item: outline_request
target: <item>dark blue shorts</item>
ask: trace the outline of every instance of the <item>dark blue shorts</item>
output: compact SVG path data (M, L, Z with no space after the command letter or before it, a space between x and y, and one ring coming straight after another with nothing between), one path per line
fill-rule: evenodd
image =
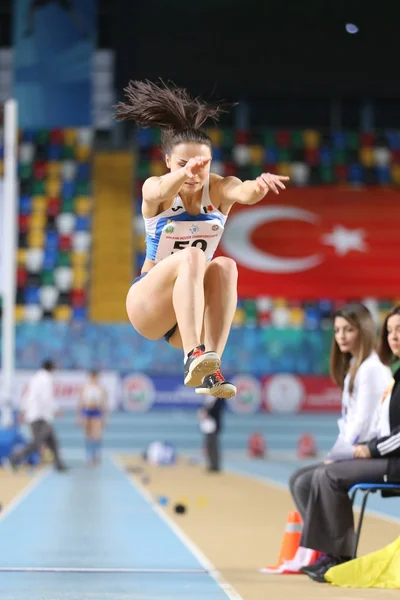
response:
M168 343L169 341L172 336L176 331L178 326L176 323L163 337ZM134 284L139 281L147 275L147 272L145 272L136 277L132 284Z
M97 408L93 408L91 409L83 409L82 412L82 416L88 418L98 418L102 416L103 415L103 411L101 409Z

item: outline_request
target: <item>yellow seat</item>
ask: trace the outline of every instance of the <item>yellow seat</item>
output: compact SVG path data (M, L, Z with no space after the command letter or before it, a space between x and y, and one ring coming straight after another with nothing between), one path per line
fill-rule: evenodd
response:
M75 213L79 216L86 216L90 215L92 206L92 201L90 197L86 196L80 196L75 199L74 205Z
M47 165L47 170L48 178L60 178L61 174L61 170L62 166L61 162L57 161L49 161Z
M76 149L76 159L80 162L85 162L89 160L91 155L91 148L88 146L77 146Z
M34 196L32 200L32 213L45 213L47 210L48 201L47 197L43 196Z
M28 247L33 248L42 248L44 247L45 237L44 230L38 229L34 229L30 231L29 230L27 238L28 246Z
M25 307L22 305L16 305L15 308L15 320L18 322L24 321L25 317Z
M71 146L75 145L77 137L77 133L76 129L72 128L68 128L64 130L64 144L67 146Z
M264 149L262 146L258 145L255 145L251 146L250 150L251 164L259 166L263 165L264 161Z
M398 185L400 185L400 165L393 165L392 170L392 178L394 183Z
M240 308L237 308L233 319L233 325L237 327L241 327L243 325L245 318L245 313L244 309Z
M61 305L56 307L53 314L55 319L59 321L68 321L71 319L72 311L71 307L66 305Z
M304 321L304 311L299 307L295 307L290 310L290 325L295 327L299 327L303 325Z
M146 240L145 236L141 235L136 237L136 250L140 253L144 253L146 248Z
M29 230L39 229L42 230L45 228L47 220L45 214L41 212L35 212L30 216L29 221Z
M78 266L74 266L73 271L73 289L83 289L86 287L88 280L88 272L86 268L84 267Z
M58 178L54 177L47 180L46 185L46 192L49 197L55 197L60 195L61 189L61 180Z
M89 258L89 253L85 252L73 252L71 256L71 263L73 268L80 268L84 267L88 264Z
M320 132L313 130L305 130L303 134L304 145L306 149L315 149L319 147L320 145Z
M211 139L213 145L216 146L221 146L222 140L222 130L217 128L211 128L207 130L207 133Z
M364 148L360 148L360 161L362 165L368 168L374 166L375 162L373 149L368 147L362 147Z
M2 160L0 160L0 178L4 177L3 176L4 170L4 165Z
M277 170L276 172L283 176L289 176L290 178L291 172L291 167L292 167L291 163L283 162L278 164Z
M26 262L26 249L22 248L18 248L17 253L17 262L18 266L25 266Z
M288 302L286 298L282 298L278 297L273 300L273 308L287 308L288 304Z
M159 177L166 174L167 170L165 163L162 161L152 161L151 163L150 161L149 169L150 175L155 177Z

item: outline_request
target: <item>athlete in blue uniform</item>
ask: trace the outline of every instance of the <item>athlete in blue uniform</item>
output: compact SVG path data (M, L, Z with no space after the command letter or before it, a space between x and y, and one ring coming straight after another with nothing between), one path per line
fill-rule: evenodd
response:
M210 118L217 119L222 107L217 105L208 105L197 99L193 99L185 90L162 83L131 81L126 89L126 101L116 105L116 116L121 120L134 120L140 127L160 127L162 134L162 149L169 173L160 177L151 177L144 182L142 210L146 231L146 257L141 274L130 288L127 298L127 312L133 327L147 339L157 340L164 336L170 344L184 350L184 384L198 388L195 392L225 398L235 396L236 387L225 380L220 371L221 357L227 340L237 304L237 267L232 259L225 257L212 258L224 231L225 221L234 202L251 205L261 201L270 189L276 194L285 189L285 177L264 173L252 181L242 181L235 177L223 177L209 172L212 155L212 140L200 127Z

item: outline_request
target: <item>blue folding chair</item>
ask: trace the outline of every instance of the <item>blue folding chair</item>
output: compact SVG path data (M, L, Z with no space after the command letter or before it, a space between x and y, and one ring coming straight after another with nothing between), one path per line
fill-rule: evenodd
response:
M368 498L371 493L382 492L392 492L392 496L400 495L400 484L383 484L360 483L351 487L348 493L354 507L355 498L358 491L364 492L361 505L360 515L356 531L356 536L354 549L352 558L356 558L360 535L365 511Z

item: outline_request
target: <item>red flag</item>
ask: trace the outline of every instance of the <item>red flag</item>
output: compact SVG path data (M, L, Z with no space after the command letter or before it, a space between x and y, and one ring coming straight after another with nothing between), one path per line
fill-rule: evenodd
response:
M235 259L239 268L239 293L240 297L275 296L309 299L318 298L361 298L367 296L390 299L400 295L400 192L385 188L345 189L334 187L290 189L278 196L269 194L265 200L253 206L234 205L227 221L220 252Z

